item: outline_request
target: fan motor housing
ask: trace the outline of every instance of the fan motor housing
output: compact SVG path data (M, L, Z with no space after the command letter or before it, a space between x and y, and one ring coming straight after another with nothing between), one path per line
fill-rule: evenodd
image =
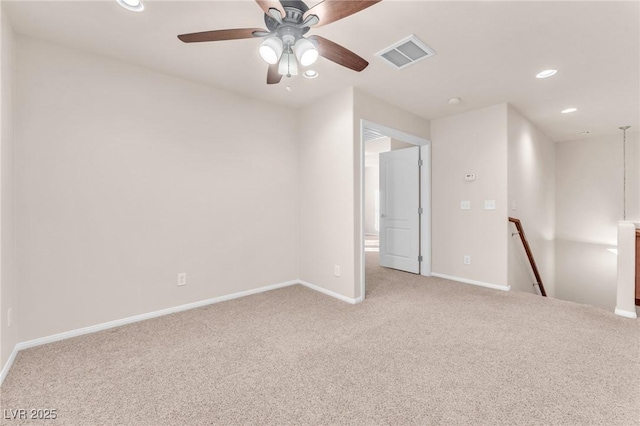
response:
M296 27L303 22L304 13L308 11L309 9L305 3L299 0L282 0L281 3L286 14L282 19L284 23L280 23L274 18L268 14L265 14L265 23L270 32L275 32L282 27L288 26L288 24L300 31L300 36L308 32L310 28L308 27L301 28Z

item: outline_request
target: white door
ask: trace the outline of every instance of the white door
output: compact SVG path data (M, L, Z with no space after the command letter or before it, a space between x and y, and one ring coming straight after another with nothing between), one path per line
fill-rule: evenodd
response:
M420 250L420 201L419 172L420 148L417 146L409 148L380 153L379 157L380 163L380 250L379 254L381 266L392 268L414 273L419 273L420 264L419 260Z

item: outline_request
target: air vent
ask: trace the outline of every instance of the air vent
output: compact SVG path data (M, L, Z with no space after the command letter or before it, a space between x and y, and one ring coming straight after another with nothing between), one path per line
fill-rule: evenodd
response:
M369 128L364 128L363 131L363 141L366 142L372 140L379 139L385 137L382 133L375 129Z
M414 35L412 35L379 52L374 55L381 58L391 65L395 69L399 70L416 63L424 59L434 56L436 52L421 41Z

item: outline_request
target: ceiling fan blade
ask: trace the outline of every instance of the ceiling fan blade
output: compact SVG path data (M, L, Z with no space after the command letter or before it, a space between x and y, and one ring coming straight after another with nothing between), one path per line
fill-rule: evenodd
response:
M286 13L279 0L255 0L257 4L261 7L265 14L272 15L269 11L269 9L273 8L278 10L281 14L281 17L285 17Z
M324 0L305 13L304 18L305 19L312 15L317 15L319 19L319 23L315 26L319 27L336 21L361 11L377 3L382 0Z
M258 31L254 31L253 34L254 37L265 37L271 35L271 32L262 30Z
M267 84L276 84L280 82L283 76L278 73L278 64L276 63L277 64L270 65L268 69L267 78Z
M283 22L283 16L279 10L274 8L270 8L269 11L269 15L273 18L279 23L282 24Z
M331 41L316 35L314 35L307 38L316 42L319 54L324 57L338 64L359 72L365 69L369 63L361 57L347 49Z
M309 27L316 25L319 22L319 18L315 15L311 15L307 17L303 20L303 22L298 26L302 28Z
M194 33L178 35L178 38L185 43L231 40L252 38L264 36L261 34L269 34L266 30L259 28L245 28L241 29L236 29L218 30ZM254 32L258 32L257 36Z

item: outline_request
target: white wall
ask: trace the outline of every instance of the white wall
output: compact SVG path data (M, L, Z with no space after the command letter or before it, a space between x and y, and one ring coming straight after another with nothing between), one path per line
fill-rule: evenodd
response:
M300 255L300 279L350 298L354 298L353 284L354 278L353 239L354 225L353 221L354 197L352 182L353 146L353 90L349 89L329 96L302 109L300 119L300 222L301 232ZM334 276L334 265L340 265L340 277Z
M391 151L392 150L396 150L414 147L415 145L396 139L392 138L390 138Z
M501 286L508 286L507 263L507 225L507 104L493 106L431 121L432 147L432 210L433 214L432 271L436 273ZM496 211L484 210L484 200L496 200ZM460 200L471 200L471 210L460 210ZM475 173L477 178L474 182L464 182L465 173ZM471 265L463 265L464 255L471 255Z
M392 138L383 136L379 138L371 140L365 142L365 164L370 160L379 162L378 154L381 152L388 152L391 148ZM374 157L370 158L369 155L374 155Z
M303 109L300 118L300 168L301 172L300 215L301 236L300 279L350 299L359 299L361 295L360 282L360 267L362 259L361 244L363 236L360 232L361 227L360 186L361 169L360 124L362 119L425 138L429 138L429 121L425 120L360 91L351 88L327 97ZM340 265L341 277L334 276L334 265Z
M623 167L622 132L618 131L607 136L586 138L572 141L560 142L556 144L557 167L556 173L557 197L557 236L562 239L603 244L616 245L617 223L623 217ZM638 172L638 133L627 133L627 220L640 220L638 204L638 183L640 179Z
M379 165L373 165L371 166L366 166L364 175L365 179L364 186L365 195L364 200L364 210L365 222L364 226L365 234L376 235L380 233L375 227L376 218L375 203L375 197L376 193L379 189Z
M391 150L392 143L398 142L389 137L382 137L377 139L371 140L365 142L365 156L364 160L365 164L364 177L364 228L365 234L378 234L379 232L375 227L376 218L375 207L375 195L379 188L379 153Z
M508 106L508 215L520 219L523 226L548 296L554 296L555 262L554 242L555 232L555 144L514 108ZM514 290L537 293L532 284L536 281L519 236L510 236L516 230L514 225L510 225L508 233L509 245L509 260L508 269L509 283Z
M597 306L613 311L616 303L616 256L606 249L615 247L617 242L617 225L623 214L622 132L618 131L607 136L586 138L556 143L556 269L556 297ZM627 134L627 219L632 220L640 218L638 199L640 178L638 167L639 138L637 132Z
M115 61L19 36L16 45L15 119L19 302L20 341L298 278L298 146L295 111L174 78ZM176 287L177 273L188 273L188 286Z
M12 28L2 5L0 9L1 18L0 70L0 187L1 194L0 201L0 294L0 371L6 363L18 340L17 332L18 324L16 316L17 312L17 293L14 264L15 250L14 219L13 158L13 64L14 39ZM12 325L8 324L8 310L12 309Z

